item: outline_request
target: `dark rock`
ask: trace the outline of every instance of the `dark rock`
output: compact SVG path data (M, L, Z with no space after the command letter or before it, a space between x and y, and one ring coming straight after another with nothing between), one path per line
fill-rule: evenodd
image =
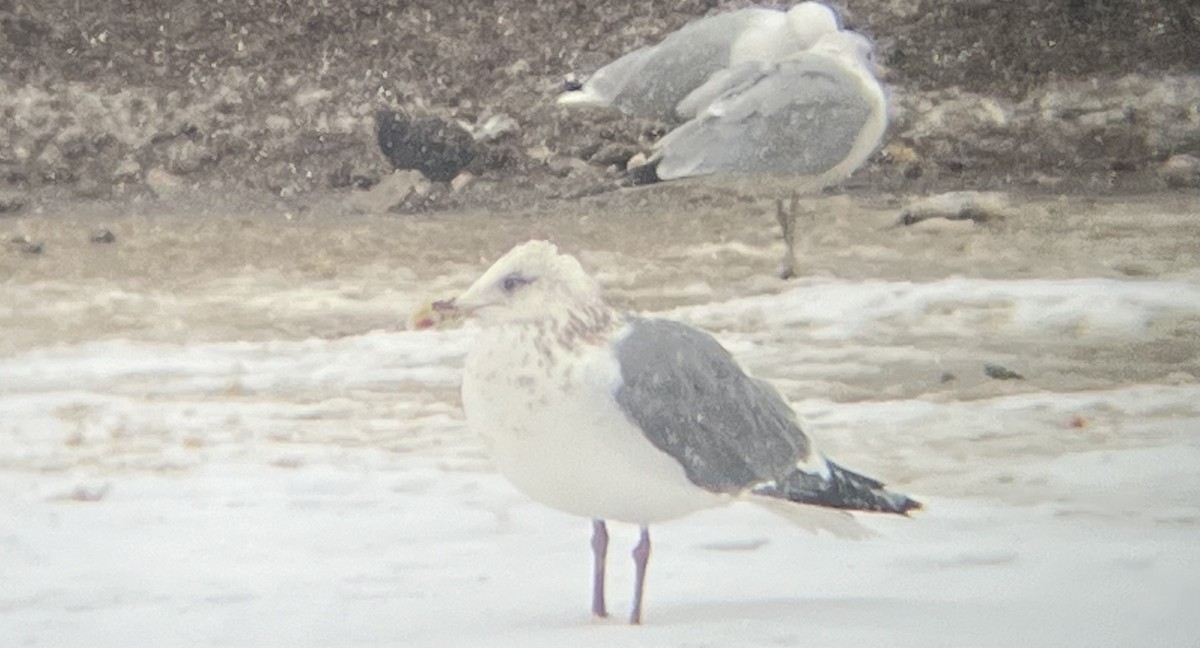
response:
M92 232L89 239L91 243L104 244L114 243L116 240L116 236L109 229L99 229Z
M990 378L1000 380L1024 380L1023 376L1000 365L988 363L984 365L984 374Z
M44 253L44 243L37 241L33 241L26 236L15 236L9 240L9 244L23 254L38 255Z
M436 117L413 118L401 112L386 110L376 112L376 134L378 143L384 154L397 169L411 169L420 171L429 179L438 182L449 182L476 156L476 146L471 134L458 125Z

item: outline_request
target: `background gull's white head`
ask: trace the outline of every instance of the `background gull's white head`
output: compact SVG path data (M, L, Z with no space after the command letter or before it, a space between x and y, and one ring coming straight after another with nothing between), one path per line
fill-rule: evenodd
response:
M600 287L584 270L574 257L560 253L555 245L547 241L535 240L517 246L501 257L465 291L445 305L469 315L474 314L486 323L501 323L543 319L559 311L578 305L589 305L601 301Z
M787 17L797 49L803 50L810 47L827 34L839 32L840 28L839 20L833 10L820 2L802 2L789 9L787 13Z

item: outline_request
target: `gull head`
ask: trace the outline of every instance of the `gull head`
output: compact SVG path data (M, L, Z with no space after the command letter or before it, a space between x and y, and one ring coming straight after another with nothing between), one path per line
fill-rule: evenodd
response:
M574 257L560 252L553 243L535 240L517 246L500 258L465 291L454 299L433 304L434 308L442 312L454 312L476 317L485 324L499 324L543 321L582 306L591 306L603 303L599 286L585 271Z
M808 49L825 35L838 32L840 28L839 21L832 9L822 3L809 1L797 4L788 10L787 18L797 46L802 49Z

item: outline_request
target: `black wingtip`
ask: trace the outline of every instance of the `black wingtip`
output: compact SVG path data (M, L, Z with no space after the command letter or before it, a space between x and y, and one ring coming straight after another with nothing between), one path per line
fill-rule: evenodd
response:
M889 513L907 516L924 508L922 503L901 493L888 491L883 483L869 477L850 471L831 461L826 461L828 475L816 475L797 469L781 479L758 487L755 493L799 503L832 508L869 512Z
M575 200L607 193L622 189L653 184L661 181L656 172L659 161L655 160L645 164L629 169L613 180L597 184L572 194L567 195L566 199Z

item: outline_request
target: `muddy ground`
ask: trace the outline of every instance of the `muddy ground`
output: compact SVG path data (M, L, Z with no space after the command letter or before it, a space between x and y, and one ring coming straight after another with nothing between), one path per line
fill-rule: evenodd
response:
M934 281L957 277L998 280L1104 278L1122 281L1197 281L1196 243L1200 236L1193 195L1180 192L1140 198L1029 197L1014 199L981 222L930 219L908 227L895 224L906 198L885 194L828 197L802 201L796 255L801 276L789 282L776 277L784 248L776 225L773 193L748 194L702 185L674 185L665 189L643 189L594 200L571 212L541 207L502 213L480 211L418 216L365 216L329 197L300 212L281 207L219 204L196 197L178 202L79 207L74 200L4 224L44 243L42 254L0 253L0 300L1 354L17 354L32 348L123 338L183 344L212 341L333 338L404 328L407 315L425 300L453 295L510 245L532 237L551 237L596 269L611 298L625 308L654 311L789 290L789 286L832 279ZM1189 381L1200 375L1200 319L1162 320L1131 343L1090 331L1066 331L1045 340L977 340L970 351L974 362L1016 357L1037 385L1056 390L1148 382ZM861 377L851 391L864 396L876 389L926 390L935 376L886 375ZM98 225L114 233L115 243L89 242ZM897 322L896 335L928 336ZM732 330L757 327L754 322L727 322Z

